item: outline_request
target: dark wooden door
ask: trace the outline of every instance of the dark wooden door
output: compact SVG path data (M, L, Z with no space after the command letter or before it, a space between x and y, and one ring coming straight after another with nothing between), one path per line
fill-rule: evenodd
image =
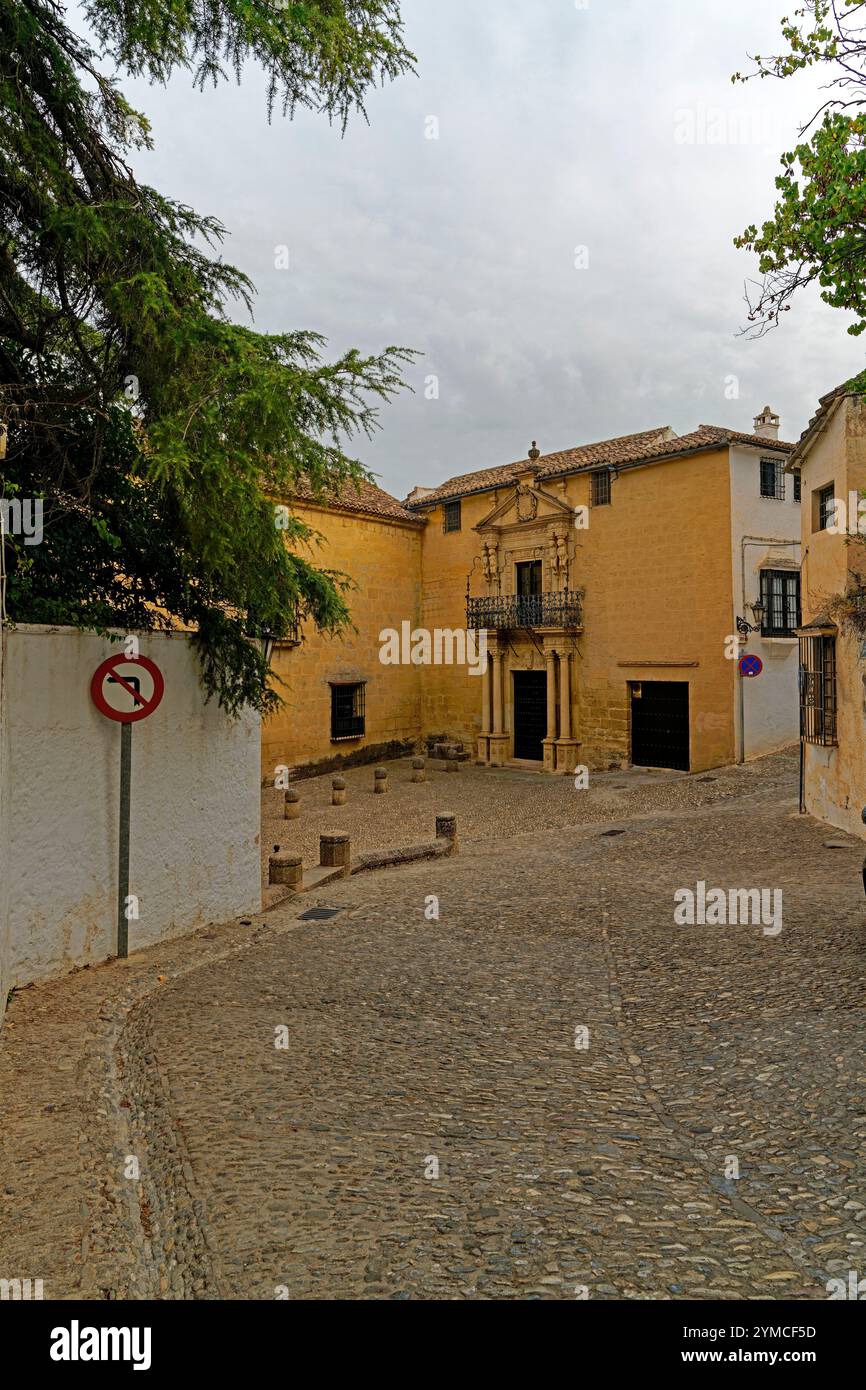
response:
M542 741L546 735L546 704L546 672L514 672L514 758L543 761Z
M632 736L631 762L638 766L662 767L688 771L690 766L689 757L689 682L644 681L632 683L631 714Z

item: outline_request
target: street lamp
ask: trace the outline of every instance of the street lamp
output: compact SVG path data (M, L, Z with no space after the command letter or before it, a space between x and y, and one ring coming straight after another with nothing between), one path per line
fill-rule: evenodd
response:
M264 630L259 637L263 657L266 669L270 667L271 659L276 641L276 634L270 630Z
M743 618L738 617L736 621L737 629L740 634L747 637L750 633L759 632L762 630L765 607L762 601L759 599L748 605L752 610L755 620L755 624L750 624Z

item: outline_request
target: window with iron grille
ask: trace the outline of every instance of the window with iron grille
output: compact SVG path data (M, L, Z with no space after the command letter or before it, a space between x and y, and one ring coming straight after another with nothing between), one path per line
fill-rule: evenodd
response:
M331 742L361 738L365 732L365 683L331 684Z
M785 484L783 466L783 462L772 459L760 459L760 493L761 497L784 500L785 492Z
M591 502L592 506L610 505L611 501L611 475L607 469L591 473Z
M801 475L799 471L793 472L793 497L795 502L801 502Z
M831 521L835 519L834 497L836 484L832 483L817 492L817 530L826 530Z
M836 697L836 637L822 634L800 638L800 667L799 671L801 734L805 742L826 746L837 744Z
M764 609L761 631L763 636L778 637L794 637L801 622L800 607L800 574L796 570L761 570L761 598Z
M461 527L461 500L458 499L444 503L444 532L460 531Z

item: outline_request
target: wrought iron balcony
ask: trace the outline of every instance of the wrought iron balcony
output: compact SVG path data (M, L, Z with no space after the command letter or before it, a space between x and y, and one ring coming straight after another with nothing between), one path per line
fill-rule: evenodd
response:
M528 596L500 595L467 599L467 629L509 630L544 627L557 628L574 628L582 625L581 594L572 590Z

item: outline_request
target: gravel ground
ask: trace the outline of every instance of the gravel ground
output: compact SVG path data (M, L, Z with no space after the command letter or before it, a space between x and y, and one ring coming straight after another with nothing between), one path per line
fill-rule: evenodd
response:
M681 813L744 794L757 780L764 786L774 785L790 794L790 777L796 773L796 752L787 752L772 758L695 775L659 770L634 770L591 774L589 788L576 791L574 779L519 769L496 769L464 762L457 773L440 772L428 761L426 783L411 783L411 757L387 762L389 791L383 795L374 794L372 765L346 771L347 803L339 808L331 805L332 773L292 784L301 796L301 817L292 821L283 817L284 792L269 787L262 790L263 883L267 883L267 858L275 846L302 854L305 866L319 864L319 833L335 829L350 832L353 855L429 841L434 835L436 814L455 813L462 844L505 839L532 829L553 830L673 810Z

